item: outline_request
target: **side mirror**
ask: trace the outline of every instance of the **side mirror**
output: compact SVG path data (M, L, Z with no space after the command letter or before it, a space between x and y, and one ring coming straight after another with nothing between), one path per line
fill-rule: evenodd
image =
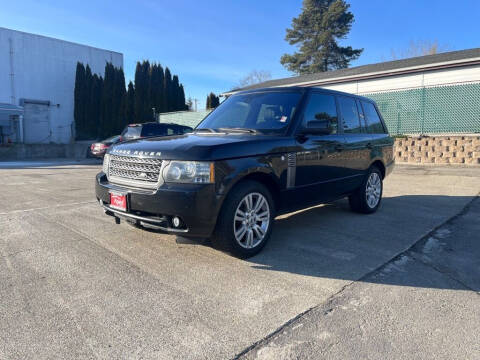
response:
M306 134L310 134L327 135L331 134L333 130L331 121L329 120L311 120L306 123L306 125L303 130L302 133Z

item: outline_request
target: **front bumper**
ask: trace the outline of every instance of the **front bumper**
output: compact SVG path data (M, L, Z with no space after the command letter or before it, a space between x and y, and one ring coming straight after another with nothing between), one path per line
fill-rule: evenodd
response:
M128 188L110 183L102 171L96 177L96 184L95 188L97 200L104 209L106 214L118 218L125 218L131 221L152 227L168 233L194 237L210 237L215 227L217 217L223 198L215 193L215 184L163 184L158 189L152 190ZM110 191L125 193L127 197L127 212L110 208ZM176 227L171 223L174 216L181 218L181 226Z

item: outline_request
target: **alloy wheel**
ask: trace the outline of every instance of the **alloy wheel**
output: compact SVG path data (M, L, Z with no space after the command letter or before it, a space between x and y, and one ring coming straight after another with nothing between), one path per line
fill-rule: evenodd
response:
M378 204L380 200L382 187L380 176L377 172L372 172L369 177L367 181L366 188L366 200L367 204L371 209L375 208Z
M233 227L235 238L239 245L247 249L253 248L260 244L265 237L270 225L270 208L267 199L262 194L255 192L246 195L240 202L235 212Z

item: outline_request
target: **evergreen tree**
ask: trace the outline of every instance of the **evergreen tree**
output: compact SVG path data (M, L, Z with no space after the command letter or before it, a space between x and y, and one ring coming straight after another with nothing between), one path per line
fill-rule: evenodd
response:
M85 116L84 125L85 123L84 133L85 137L89 139L95 139L95 126L93 118L94 116L93 102L94 100L92 96L93 86L93 75L90 66L87 64L85 68L85 82L86 96L84 104L84 112Z
M287 29L286 40L291 45L297 45L300 51L293 54L284 54L279 61L289 70L298 74L321 72L348 67L350 61L359 57L364 49L354 49L350 46L343 47L338 44L339 40L345 39L350 30L355 16L348 10L350 6L345 0L303 0L302 13L296 18L292 18L292 29Z
M112 114L113 112L112 130L110 136L120 133L127 124L125 116L126 108L126 95L125 78L124 73L122 68L114 68L114 86L113 99L112 103L113 105Z
M113 111L114 107L114 98L115 76L115 72L114 67L111 63L107 63L105 67L104 81L102 95L102 113L101 122L99 128L99 134L101 138L103 138L111 135L114 129L113 123L115 115Z
M99 127L101 122L102 102L102 98L103 78L95 74L93 76L91 89L90 94L90 100L91 112L92 119L91 117L90 138L99 138Z
M186 111L184 110L189 110L189 106L186 103L185 94L183 84L180 84L179 93L179 99L180 109L178 110Z
M165 101L166 107L165 105L165 110L166 112L170 112L174 110L175 105L174 104L174 98L172 88L172 78L171 73L168 67L165 68L164 81Z
M74 94L74 108L75 134L77 140L84 139L85 117L85 102L86 98L85 69L84 65L78 61L76 68L76 72Z
M207 96L206 109L212 109L218 106L220 101L219 102L219 97L217 96L212 92Z
M186 102L186 110L192 111L193 109L193 101L191 97L190 96ZM183 86L182 87L183 89Z
M216 108L220 103L219 97L212 93L213 97L212 95L211 106L212 108Z
M135 92L133 83L130 81L128 85L127 93L126 98L126 111L125 109L126 121L129 123L133 123L135 120Z
M142 123L150 119L151 109L148 109L149 105L149 79L150 65L148 61L143 61L142 63L138 62L137 63L135 75L135 122Z
M208 96L207 94L206 105L206 109L208 109L206 110L211 109L211 92Z
M180 86L178 77L177 75L173 75L172 82L172 95L173 111L176 111L183 110L183 106L181 104Z
M166 97L165 99L166 93L165 95L164 80L165 76L163 68L159 63L157 66L157 72L156 85L157 89L155 101L156 108L158 113L165 112L166 110Z

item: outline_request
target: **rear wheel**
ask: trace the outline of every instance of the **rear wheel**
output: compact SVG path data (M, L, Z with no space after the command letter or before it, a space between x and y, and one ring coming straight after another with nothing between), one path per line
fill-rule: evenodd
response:
M265 186L255 181L243 181L233 188L224 203L218 219L216 229L212 241L215 246L232 253L236 256L242 258L250 257L260 252L270 237L273 223L275 210L273 200L271 194Z
M356 192L349 196L349 201L351 209L356 212L368 214L375 212L380 205L383 192L383 186L382 175L380 171L376 166L372 166L369 170L360 188L356 190Z

